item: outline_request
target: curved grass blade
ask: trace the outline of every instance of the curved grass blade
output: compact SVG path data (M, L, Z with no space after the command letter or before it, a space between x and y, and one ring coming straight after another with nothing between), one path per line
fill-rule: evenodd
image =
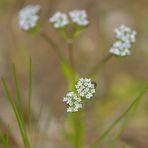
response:
M16 118L17 124L18 124L20 133L24 144L25 148L31 148L28 136L27 135L24 124L23 123L22 118L17 108L13 98L12 97L10 93L5 80L4 79L3 77L2 79L2 83L6 93L7 97L8 100L11 106Z
M19 81L17 77L16 66L17 65L13 64L13 75L15 83L17 97L18 105L19 112L23 125L24 123L24 119L23 108L22 97L20 88Z
M29 63L29 78L28 91L28 110L29 124L30 129L31 129L31 125L32 115L32 108L31 110L32 106L32 103L31 105L32 99L32 59L30 56Z
M105 139L115 126L128 114L131 109L133 109L133 107L137 106L137 102L139 102L147 90L148 88L148 84L145 84L143 88L136 98L134 100L124 112L110 125L108 129L103 132L102 134L95 142L91 147L92 148L97 148L100 143Z

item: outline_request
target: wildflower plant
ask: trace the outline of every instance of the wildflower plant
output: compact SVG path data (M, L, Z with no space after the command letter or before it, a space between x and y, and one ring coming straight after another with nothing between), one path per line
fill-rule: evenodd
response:
M97 84L93 80L99 70L113 57L119 56L120 57L127 56L131 54L132 45L136 40L136 32L127 26L123 25L115 29L115 34L116 40L112 46L109 50L107 55L101 60L99 60L87 76L81 77L77 71L75 67L74 54L73 41L79 33L83 31L89 26L90 22L88 18L87 14L85 10L74 10L67 12L62 12L58 11L50 17L48 23L61 34L64 35L68 49L68 58L64 55L60 46L56 44L50 35L43 31L40 21L40 15L39 15L41 8L39 5L29 5L20 10L18 15L19 21L19 26L23 31L30 32L35 31L38 27L42 29L38 30L42 38L50 45L57 56L64 75L67 81L68 85L67 89L66 94L63 98L63 102L67 105L66 106L68 117L66 120L70 121L72 128L71 139L71 147L76 148L84 148L84 129L83 131L85 125L82 119L83 112L81 110L86 111L83 107L86 100L92 99L97 91ZM24 113L22 101L22 96L20 90L19 82L17 77L16 68L14 64L13 69L13 73L15 82L18 105L18 108L9 90L6 82L4 78L2 78L2 83L7 96L9 102L15 115L16 119L22 139L25 148L32 148L31 143L30 137L28 136L28 132L25 123ZM99 144L108 136L113 129L121 120L125 119L127 115L140 101L148 88L148 84L146 84L137 96L128 107L100 136L96 137L96 140L89 146L92 148L98 148ZM32 61L30 57L29 68L29 81L28 102L28 106L27 110L29 122L29 126L31 130L32 124L32 111L31 107L32 85ZM0 136L1 140L6 147L8 146L8 141L0 131ZM64 135L67 135L66 131Z

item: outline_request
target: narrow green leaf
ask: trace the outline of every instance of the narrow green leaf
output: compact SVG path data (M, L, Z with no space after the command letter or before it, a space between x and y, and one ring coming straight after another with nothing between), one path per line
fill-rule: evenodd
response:
M9 145L8 140L6 136L4 136L4 135L0 130L0 139L1 143L3 146L3 148L9 148Z
M29 63L29 80L28 93L28 111L29 123L30 129L31 127L32 113L31 109L32 105L31 103L32 101L32 59L30 56Z
M17 98L18 104L19 114L20 112L22 122L24 123L23 118L24 117L23 112L23 106L21 93L20 88L19 81L17 77L16 67L14 63L13 66L13 75L15 83Z
M148 84L145 84L143 88L136 98L134 100L124 112L110 125L108 129L107 127L107 131L106 129L102 134L95 142L91 147L92 148L97 148L98 146L107 136L118 123L128 114L131 109L137 105L137 102L139 102L147 90L148 88Z
M5 80L4 79L3 77L2 79L2 83L4 87L7 97L8 100L11 106L16 118L17 123L19 127L20 135L21 133L22 138L25 148L30 148L30 144L27 134L25 130L25 127L22 121L22 118L18 111L13 98L12 97L10 93Z

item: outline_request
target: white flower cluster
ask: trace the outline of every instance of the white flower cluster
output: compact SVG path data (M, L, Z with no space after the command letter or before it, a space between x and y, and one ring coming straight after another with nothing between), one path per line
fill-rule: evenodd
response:
M77 90L77 91L81 97L85 97L86 99L90 99L94 94L96 92L95 89L95 83L94 85L91 81L91 79L85 78L81 78L76 84L75 86Z
M77 96L78 95L73 92L69 92L65 95L67 96L62 99L64 100L62 101L67 102L65 103L70 106L67 108L67 112L77 112L78 110L78 109L82 108L82 102L81 104L82 100Z
M66 26L70 23L69 22L68 18L66 14L61 12L57 12L49 19L50 20L48 21L52 23L54 28L61 28Z
M73 23L77 23L75 24L82 26L86 26L90 23L89 22L87 18L87 14L85 10L74 10L70 12L69 11L69 15Z
M87 20L87 15L85 10L75 10L71 11L69 13L57 12L50 18L49 17L49 22L52 23L54 28L62 28L70 24L70 22L71 22L79 26L84 26L84 27L88 25L89 23L88 18Z
M118 56L126 56L131 54L131 50L130 50L132 43L134 43L136 40L136 33L137 35L136 31L133 30L128 27L127 27L123 25L121 25L121 26L115 29L115 33L117 40L113 45L111 49L110 48L110 53L111 53Z
M82 101L83 101L82 99L84 98L89 99L93 96L96 91L96 87L94 83L91 82L91 79L85 78L81 78L76 84L75 86L77 93L71 92L69 92L65 95L67 96L63 98L63 101L66 102L67 106L68 104L67 112L76 112L80 109L82 108Z
M127 42L132 43L136 41L136 38L135 37L137 33L135 32L137 31L135 31L130 28L123 25L121 25L121 26L115 29L115 34L117 39L124 41L122 42Z
M22 9L21 10L19 13L19 24L20 28L26 31L27 31L35 27L36 26L38 21L39 21L39 17L38 14L40 10L40 6L38 5L29 5L27 6Z

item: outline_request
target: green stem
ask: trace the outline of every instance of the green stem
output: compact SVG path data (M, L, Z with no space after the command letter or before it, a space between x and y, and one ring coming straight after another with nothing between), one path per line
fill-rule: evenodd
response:
M83 148L83 146L84 142L83 144L84 138L84 128L82 116L82 112L78 112L76 113L71 113L71 118L73 129L73 134L72 138L73 136L72 140L73 144L72 144L73 146L71 147L76 148Z
M113 57L113 55L109 53L109 54L104 57L101 61L100 63L100 60L92 70L91 73L87 76L90 77L94 77L96 74L102 67L103 66Z
M46 41L48 42L46 43L50 43L49 44L53 49L55 53L60 60L61 62L66 60L65 59L65 58L61 52L60 48L57 46L51 38L52 37L47 36L44 32L41 32L40 34L42 38Z
M84 128L83 119L82 115L83 115L81 111L79 112L73 113L69 113L70 117L70 119L69 117L72 127L73 131L72 132L72 148L83 148L84 132ZM74 89L75 81L74 82L72 77L70 84L69 85L69 90L76 92L75 91L75 87ZM74 73L73 74L75 77Z
M81 111L80 112L72 113L68 113L68 120L72 127L71 140L72 148L83 148L84 136L84 127L82 115L83 115ZM75 72L74 74L72 70L71 72L71 68L67 66L66 67L66 68L70 68L70 69L65 71L65 76L67 80L68 84L68 90L76 92L75 91L75 87L74 89L75 81L73 80L73 76L72 76L73 74L76 79L76 77Z
M101 135L91 147L92 148L97 148L98 146L107 136L118 123L123 119L134 106L138 104L136 103L139 102L147 90L148 89L148 85L147 83L136 98L129 106L115 121L110 125L108 129L104 131Z

